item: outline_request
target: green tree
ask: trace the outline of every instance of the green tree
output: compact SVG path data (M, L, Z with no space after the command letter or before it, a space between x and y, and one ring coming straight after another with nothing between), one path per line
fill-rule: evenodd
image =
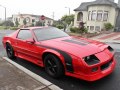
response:
M12 21L8 20L3 22L2 21L1 26L5 26L3 25L8 26L14 27L12 26L14 26L14 23Z
M43 21L43 23L39 21L35 23L37 24L34 26L45 26L44 23Z
M26 19L23 20L23 21L24 26L25 25L27 24Z
M16 18L15 25L16 23L16 27L18 27L19 23L17 19Z
M61 19L61 21L65 22L66 24L70 25L70 23L74 21L74 14L70 14L72 15L64 15Z

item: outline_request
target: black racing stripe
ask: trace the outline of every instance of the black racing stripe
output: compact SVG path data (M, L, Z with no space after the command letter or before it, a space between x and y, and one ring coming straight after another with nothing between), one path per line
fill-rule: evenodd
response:
M73 73L74 72L73 67L72 60L71 56L64 51L51 47L47 46L39 45L46 48L52 49L58 52L62 55L63 55L65 61L66 69L67 71Z
M63 41L72 43L84 46L85 45L90 44L84 40L74 39L75 38L71 39L66 39L61 41Z

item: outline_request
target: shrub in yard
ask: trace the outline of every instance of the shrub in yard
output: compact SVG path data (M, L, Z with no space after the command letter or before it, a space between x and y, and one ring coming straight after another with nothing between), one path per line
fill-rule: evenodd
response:
M84 27L85 28L81 29L81 33L88 33L88 29Z
M64 26L60 24L56 26L57 28L62 29L64 28Z
M81 29L76 27L72 27L71 29L70 27L70 31L74 33L82 33L80 34L84 33L87 33L88 31L88 29L87 28L83 28Z
M76 27L71 27L70 30L71 32L75 33L79 31L80 29Z
M104 26L106 30L110 30L113 29L113 25L110 23L105 23Z

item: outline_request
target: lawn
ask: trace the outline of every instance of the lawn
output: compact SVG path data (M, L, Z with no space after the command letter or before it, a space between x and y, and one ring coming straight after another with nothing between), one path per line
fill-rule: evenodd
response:
M0 26L0 30L4 30L6 28L4 26Z

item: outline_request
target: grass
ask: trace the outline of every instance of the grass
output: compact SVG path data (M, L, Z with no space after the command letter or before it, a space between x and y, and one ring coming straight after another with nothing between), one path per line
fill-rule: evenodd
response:
M14 27L6 26L8 27L2 26L0 26L0 30L6 30L10 29L11 30L15 30L20 29L18 27Z
M0 26L0 30L4 30L5 28L5 26Z

